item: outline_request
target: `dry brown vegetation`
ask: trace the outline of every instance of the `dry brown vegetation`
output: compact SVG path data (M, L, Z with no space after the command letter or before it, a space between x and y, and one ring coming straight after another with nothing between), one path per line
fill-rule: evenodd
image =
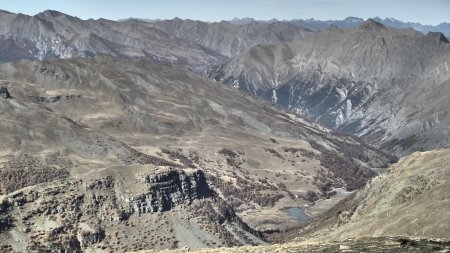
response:
M353 190L362 188L370 178L372 178L377 175L375 172L369 169L363 167L357 164L351 157L353 157L346 153L355 151L355 149L350 149L351 151L343 150L344 155L339 154L334 151L330 151L319 144L315 142L311 142L311 145L314 149L319 150L322 154L320 158L321 165L331 171L335 177L341 178L345 182L347 190L351 191ZM360 157L364 157L364 155L360 155Z
M52 153L47 155L44 159L26 154L11 157L11 158L0 170L0 194L6 194L25 187L41 183L49 182L66 178L70 175L68 170L73 164L71 161L63 157L58 153Z
M236 208L245 203L252 202L259 205L263 207L273 206L278 200L284 197L284 195L276 193L277 188L272 185L269 186L258 183L254 183L244 179L240 178L237 181L238 188L233 183L225 181L217 177L208 174L207 178L213 185L219 189L232 206ZM260 193L265 190L271 190L271 193Z
M193 160L182 153L182 149L181 148L175 149L164 148L160 148L162 153L167 154L171 160L178 160L183 164L188 167L196 168L194 167L196 167ZM195 156L192 155L191 157L195 159Z

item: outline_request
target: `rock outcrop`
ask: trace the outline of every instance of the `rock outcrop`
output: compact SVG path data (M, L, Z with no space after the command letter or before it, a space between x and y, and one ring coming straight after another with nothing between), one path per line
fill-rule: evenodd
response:
M7 99L12 98L7 88L3 87L1 87L0 90L0 96L5 99Z
M27 251L31 251L51 248L57 250L83 250L90 247L97 247L98 243L107 244L111 242L103 242L108 234L110 238L115 227L122 226L134 219L141 219L145 220L154 213L166 212L177 207L190 205L194 200L207 199L215 196L215 192L210 189L203 172L198 170L190 172L172 169L157 169L158 172L138 174L141 178L134 183L126 182L110 176L95 179L71 180L55 183L42 189L33 188L28 190L19 191L4 197L0 207L0 229L7 232L13 228L23 231L24 240L27 244ZM8 235L6 232L0 236L3 242L8 242ZM121 186L134 191L117 191Z
M132 198L130 204L134 210L134 212L140 214L150 212L157 212L168 211L177 206L185 204L190 204L194 200L213 196L214 194L210 188L202 171L195 171L192 175L188 175L181 171L174 170L170 170L163 173L152 175L146 175L144 181L147 185L148 189L148 193Z

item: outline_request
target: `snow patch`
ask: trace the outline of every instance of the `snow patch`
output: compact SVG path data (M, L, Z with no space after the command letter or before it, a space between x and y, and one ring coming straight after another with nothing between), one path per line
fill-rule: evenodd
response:
M339 103L345 100L347 96L348 92L345 88L341 89L342 88L336 88L336 92L338 93L339 97Z
M357 44L351 48L353 49L357 48L360 44L359 42L358 44Z
M347 100L346 111L346 117L347 119L351 116L352 112L352 103L350 99Z
M344 122L344 116L341 110L339 110L338 114L335 121L336 122L336 126L339 126L343 124Z
M277 103L278 98L277 97L276 90L275 89L273 90L272 99L273 103Z
M238 80L234 80L233 83L233 88L237 89L240 88L240 85Z
M445 61L444 65L448 73L449 70L446 62Z

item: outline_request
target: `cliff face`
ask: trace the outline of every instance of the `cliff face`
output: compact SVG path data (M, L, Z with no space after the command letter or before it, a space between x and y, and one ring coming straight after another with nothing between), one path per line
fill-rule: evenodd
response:
M56 182L51 186L41 188L33 187L12 193L1 200L0 211L1 248L22 251L32 251L44 249L67 250L77 251L84 250L88 247L95 247L100 243L107 246L112 242L104 242L105 238L111 239L118 229L130 226L129 222L135 218L144 222L157 213L166 212L182 205L188 205L199 199L206 199L215 195L209 186L202 171L185 172L180 170L170 169L162 169L148 174L140 173L142 177L131 183L110 176L89 180L82 180L62 182ZM19 238L23 245L23 249L13 243L8 247L8 241Z
M205 198L213 196L214 194L210 188L202 171L196 171L189 175L181 171L171 170L164 173L153 175L146 175L144 181L148 188L148 192L133 198L130 204L135 213L139 214L151 212L151 213L156 212L168 211L179 205L188 204L192 203L193 200Z

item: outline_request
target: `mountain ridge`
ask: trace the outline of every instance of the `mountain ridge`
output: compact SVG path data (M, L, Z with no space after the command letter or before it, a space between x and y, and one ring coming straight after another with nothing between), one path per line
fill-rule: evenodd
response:
M304 27L313 31L318 31L322 30L327 29L331 26L335 26L339 28L349 29L350 28L355 28L359 25L364 22L364 19L357 17L353 17L351 16L341 20L317 20L313 18L307 19L302 19L282 20L282 22L286 22L294 24L300 26ZM440 32L444 33L447 37L450 36L450 23L446 22L443 22L437 25L424 25L417 22L407 22L392 18L387 17L383 19L379 17L372 17L372 19L389 27L396 28L411 28L415 30L419 31L423 33L434 32ZM229 21L238 24L243 24L259 22L262 23L269 23L279 21L277 20L270 20L266 21L262 20L256 20L251 18L247 18L241 19L236 18Z
M419 111L428 110L433 115L445 115L445 106L438 103L425 103L443 96L433 91L435 86L445 89L450 77L448 68L450 55L450 45L441 33L431 33L424 35L417 31L410 29L387 28L373 20L368 20L357 28L349 29L330 28L298 41L270 46L256 46L233 58L226 63L215 67L208 74L214 79L275 101L285 107L303 114L326 125L364 138L373 144L401 155L425 148L445 147L449 145L444 134L438 138L439 131L447 132L448 125L443 117L439 124L431 124L442 129L438 131L423 126L434 120ZM400 127L411 128L401 132ZM423 92L424 87L428 87L427 92Z
M147 22L136 20L129 20L121 22L104 19L92 19L84 20L57 11L47 10L32 16L22 14L0 13L2 25L0 36L3 44L9 43L9 48L14 48L14 50L3 49L0 53L0 62L5 62L24 59L29 60L41 60L55 58L84 57L91 57L97 54L106 54L133 59L144 58L165 64L170 64L200 72L211 65L219 63L255 44L273 44L281 42L294 40L305 36L311 31L288 24L253 25L246 27L241 27L230 24L226 25L221 23L213 24L203 22L177 19L152 22Z

